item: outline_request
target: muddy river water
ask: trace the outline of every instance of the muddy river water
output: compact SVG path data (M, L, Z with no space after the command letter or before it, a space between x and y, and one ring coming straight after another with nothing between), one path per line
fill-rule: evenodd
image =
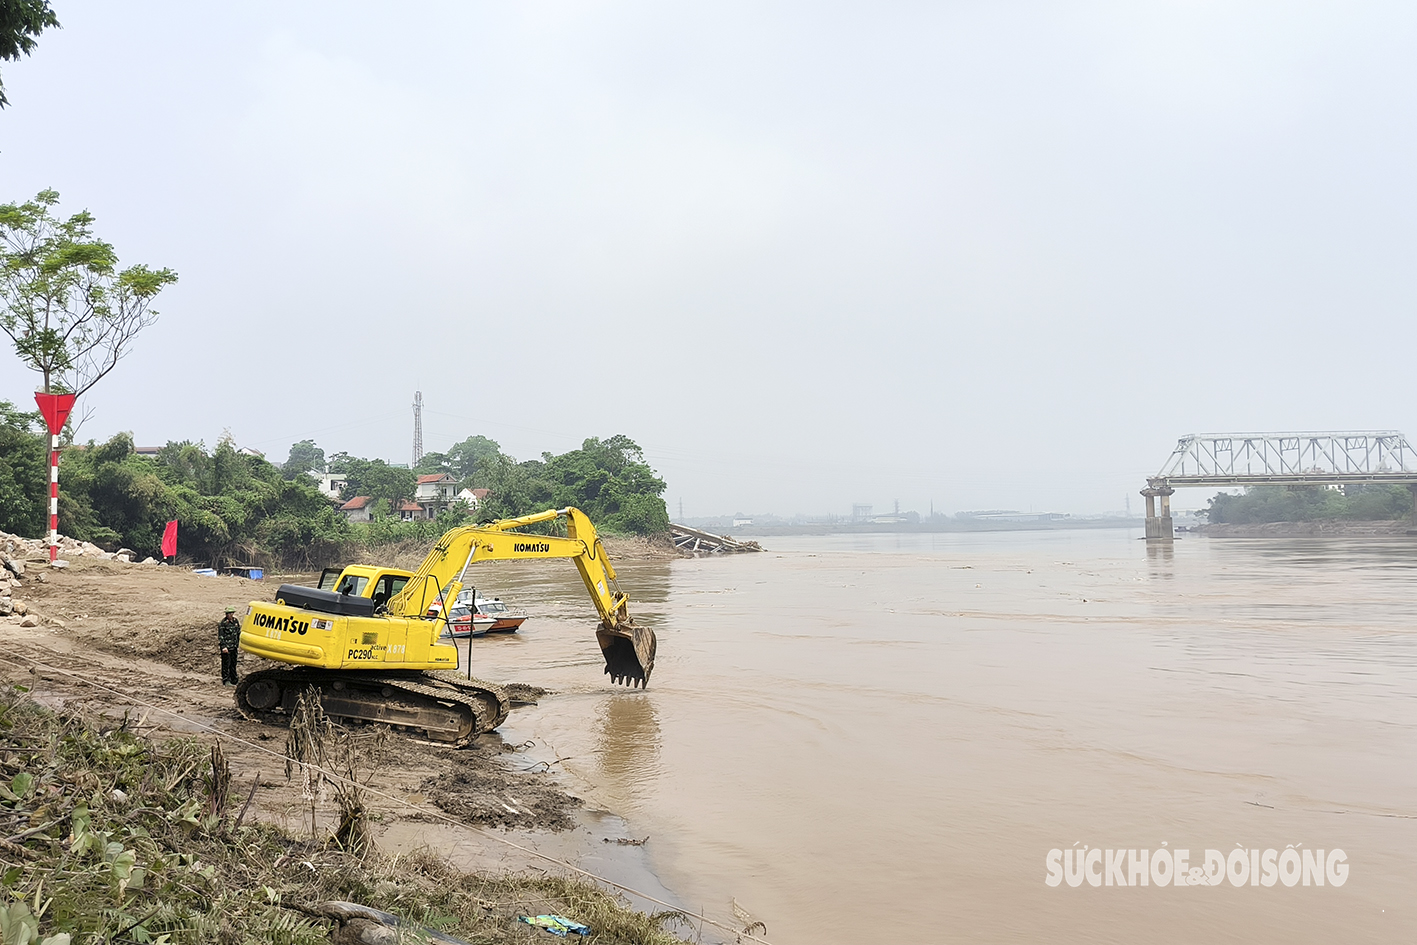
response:
M767 924L769 942L1389 942L1417 935L1417 540L1181 540L1171 549L1149 548L1129 530L774 538L764 554L624 566L621 582L659 638L660 659L648 692L618 691L601 677L587 600L574 569L488 566L477 581L535 615L520 634L476 641L477 673L550 686L558 695L514 714L502 731L510 741L532 740L592 806L618 814L640 836L651 868L688 909L731 920L731 898ZM1208 850L1237 854L1219 885L1199 885ZM1117 850L1148 851L1148 867L1106 866ZM1190 885L1169 882L1183 851ZM1303 872L1305 850L1318 868Z

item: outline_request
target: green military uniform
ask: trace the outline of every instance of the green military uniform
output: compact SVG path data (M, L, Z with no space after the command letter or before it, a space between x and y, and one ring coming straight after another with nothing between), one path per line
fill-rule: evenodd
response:
M228 607L225 616L219 623L217 629L217 640L221 655L223 684L235 685L238 681L236 669L241 623L235 616L235 607Z

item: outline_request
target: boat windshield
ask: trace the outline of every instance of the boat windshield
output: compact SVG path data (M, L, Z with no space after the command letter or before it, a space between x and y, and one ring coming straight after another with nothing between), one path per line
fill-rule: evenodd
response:
M506 605L499 600L483 600L478 602L479 610L485 613L502 613L507 611Z

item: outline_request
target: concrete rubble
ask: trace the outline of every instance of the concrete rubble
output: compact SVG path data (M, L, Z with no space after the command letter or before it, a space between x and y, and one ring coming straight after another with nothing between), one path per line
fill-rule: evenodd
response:
M62 630L65 626L55 618L44 618L30 611L28 605L20 598L25 584L30 582L45 583L46 579L42 569L68 567L71 559L86 557L132 564L137 556L131 549L123 548L116 552L108 552L93 543L60 536L58 542L60 558L51 564L48 560L48 538L29 539L0 531L0 622L26 627L37 627L46 622ZM148 557L143 564L160 564L155 559Z

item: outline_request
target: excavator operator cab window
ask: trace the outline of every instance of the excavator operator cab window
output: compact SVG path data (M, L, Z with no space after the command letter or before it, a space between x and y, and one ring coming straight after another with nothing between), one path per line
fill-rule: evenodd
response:
M317 585L318 590L333 591L339 578L343 571L343 568L325 568L322 572L321 576Z
M407 576L385 575L377 583L372 598L376 612L381 612L386 606L389 600L403 590L408 580Z
M367 577L351 575L340 582L335 592L343 595L362 596L362 592L368 581Z

